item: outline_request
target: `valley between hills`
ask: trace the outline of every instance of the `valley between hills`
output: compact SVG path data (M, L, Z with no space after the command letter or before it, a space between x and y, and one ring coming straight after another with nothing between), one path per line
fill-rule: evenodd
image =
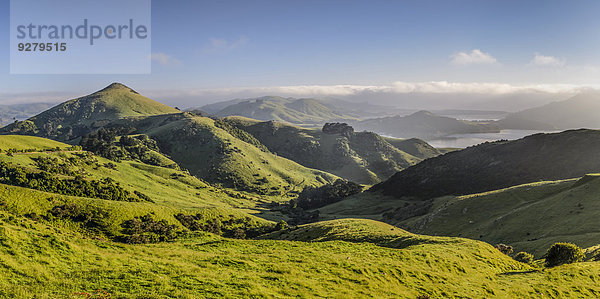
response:
M561 102L508 115L497 121L466 121L425 111L402 115L381 115L385 107L343 104L318 100L274 97L229 101L182 111L146 97L118 82L103 89L62 103L24 119L14 120L0 130L0 296L10 298L175 298L295 297L380 298L599 297L600 289L600 225L597 220L600 209L600 131L581 127L596 128L595 117L567 107L597 105L596 94L583 94ZM464 148L434 148L423 139L457 133L491 132L514 128L564 130L558 133L536 134L517 140L500 140ZM583 115L573 122L566 116Z

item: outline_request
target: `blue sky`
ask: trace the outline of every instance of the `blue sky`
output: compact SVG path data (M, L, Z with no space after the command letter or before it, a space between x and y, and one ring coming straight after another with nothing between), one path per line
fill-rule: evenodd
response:
M228 90L243 88L257 93L282 91L277 87L316 86L326 95L325 87L334 85L394 87L399 84L438 81L457 82L467 86L472 83L507 84L511 86L566 85L600 85L600 0L566 1L457 0L371 1L246 1L152 0L152 75L9 75L9 0L1 0L0 51L0 101L8 101L8 95L34 93L87 93L115 81L123 82L135 89L182 102L193 101L194 97L208 99L202 90L220 90L219 97L238 96L239 92L227 94Z

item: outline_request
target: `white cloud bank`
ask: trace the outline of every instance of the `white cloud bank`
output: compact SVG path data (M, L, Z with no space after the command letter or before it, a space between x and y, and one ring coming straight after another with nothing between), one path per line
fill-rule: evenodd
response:
M339 99L405 108L432 109L486 109L510 111L515 111L542 105L552 101L564 100L575 94L597 86L586 86L563 84L543 84L515 85L499 83L461 83L442 81L430 82L396 82L386 85L308 85L257 87L177 90L145 90L141 93L154 99L182 107L199 107L205 104L234 99L252 98L266 95L289 97L335 98Z
M538 53L535 53L533 58L530 63L532 65L540 66L561 67L565 65L565 61L553 56L548 56L542 55Z
M465 52L461 52L451 55L451 64L456 65L462 65L483 64L494 64L498 63L497 59L490 54L483 52L479 49L474 49L469 53Z
M192 95L205 95L209 94L216 95L241 94L246 93L250 94L273 95L306 96L349 96L364 93L381 93L404 94L418 93L453 94L486 94L491 95L517 93L569 93L586 88L582 86L566 84L543 84L515 85L499 83L461 83L442 81L420 82L405 82L399 81L389 85L306 85L284 86L260 87L221 88L215 89L203 89L183 91L179 91L179 93ZM164 92L154 92L155 96ZM169 93L167 90L163 93Z

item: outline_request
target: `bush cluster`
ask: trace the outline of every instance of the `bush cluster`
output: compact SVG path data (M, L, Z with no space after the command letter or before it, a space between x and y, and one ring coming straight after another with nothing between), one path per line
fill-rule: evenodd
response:
M80 142L83 149L87 150L110 160L118 162L122 160L137 160L151 165L177 168L176 164L170 165L162 165L162 161L151 151L160 152L159 148L155 140L152 139L145 135L128 136L136 130L134 128L120 127L114 128L103 128L95 132L85 135Z
M80 176L75 176L74 178L60 179L54 175L46 171L36 172L29 172L19 167L10 165L0 160L0 182L5 184L28 188L48 192L66 195L95 198L119 201L138 201L137 198L130 196L129 192L121 187L111 179L107 178L100 180L86 180Z
M314 187L310 186L305 188L296 199L290 201L291 208L312 209L320 208L320 207L340 201L346 197L362 192L362 186L352 182L339 179L332 184L327 184L320 187Z
M179 220L182 225L192 231L203 231L208 232L226 237L237 238L241 239L246 238L253 238L260 235L287 228L287 224L284 220L274 225L266 225L258 223L249 217L239 218L232 217L228 219L208 218L201 214L192 215L188 215L180 213L174 216Z
M533 255L529 253L525 252L518 252L514 257L515 260L524 263L529 264L533 262Z
M68 203L66 204L54 206L50 211L51 215L57 218L68 220L82 224L87 229L97 232L106 232L107 225L106 220L109 216L107 211L91 207L85 209L73 203Z
M548 250L546 254L545 263L547 267L551 267L560 265L565 264L583 261L585 255L582 249L576 245L571 243L554 243Z
M135 219L128 220L122 223L123 232L123 236L119 237L119 240L125 243L131 244L154 243L174 240L181 232L176 225L168 224L168 222L164 220L154 220L152 214L147 214L147 215L133 218Z

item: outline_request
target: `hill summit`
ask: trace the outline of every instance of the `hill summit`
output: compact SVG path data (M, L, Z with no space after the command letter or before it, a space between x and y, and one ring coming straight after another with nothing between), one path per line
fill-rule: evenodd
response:
M64 102L25 121L14 123L2 129L1 133L11 133L32 135L65 141L69 141L92 131L118 119L129 117L134 117L178 113L176 109L142 96L132 89L120 83L113 83L103 89L89 95Z
M421 110L412 114L404 116L399 115L379 118L373 118L355 122L350 122L358 131L363 130L372 131L380 134L392 136L399 138L411 138L415 137L427 139L430 138L437 138L443 136L455 134L478 133L499 132L497 125L484 122L467 121L438 115L425 110Z

